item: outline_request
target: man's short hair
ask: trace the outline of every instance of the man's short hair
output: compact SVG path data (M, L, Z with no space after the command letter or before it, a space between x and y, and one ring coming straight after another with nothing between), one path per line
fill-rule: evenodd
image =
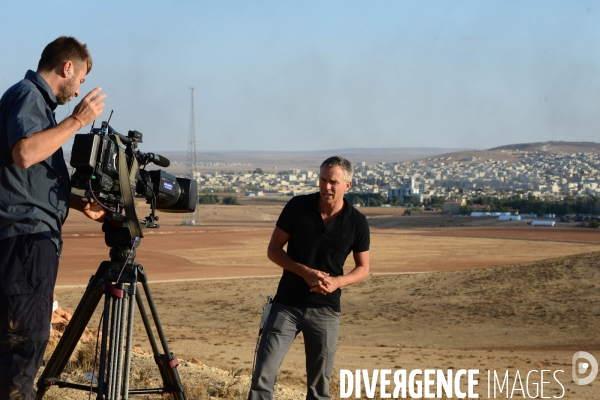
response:
M327 159L321 164L320 169L326 167L330 168L340 166L344 173L344 182L351 182L353 174L353 170L350 161L340 156L332 156Z
M61 64L67 61L72 61L75 65L75 73L77 73L84 64L87 66L87 74L92 70L92 59L86 44L83 44L73 37L62 36L47 45L43 51L38 64L38 72L46 72L51 71Z

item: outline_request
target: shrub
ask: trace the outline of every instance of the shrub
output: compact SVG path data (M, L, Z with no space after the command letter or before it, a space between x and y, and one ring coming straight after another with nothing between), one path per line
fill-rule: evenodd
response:
M218 196L216 195L200 195L198 198L198 204L217 204L218 202Z
M237 196L225 196L223 199L223 204L230 205L235 205L239 204Z

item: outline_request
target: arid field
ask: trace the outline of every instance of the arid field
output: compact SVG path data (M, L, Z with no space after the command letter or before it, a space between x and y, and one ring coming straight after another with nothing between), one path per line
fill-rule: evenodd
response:
M437 215L438 224L399 216L401 209L362 208L371 221L371 275L365 283L345 289L342 298L342 325L336 363L335 382L339 380L339 369L376 369L479 369L479 398L487 398L487 370L504 375L508 369L511 390L518 370L525 386L525 375L532 370L564 370L556 375L563 387L547 374L544 395L571 399L600 399L600 378L586 386L576 386L571 379L571 356L580 349L600 357L600 231L571 226L533 227L523 224L476 223L470 219L455 220ZM283 202L231 206L216 205L201 207L202 225L181 227L181 215L160 213L161 229L146 231L135 260L144 265L151 283L151 289L172 351L181 359L197 358L207 365L250 374L263 299L275 291L281 270L266 258L266 247ZM65 228L65 248L61 263L56 294L62 308L75 308L91 275L108 255L100 225L72 212ZM280 370L280 384L302 389L304 358L301 334ZM150 351L141 320L136 320L134 345ZM517 384L514 398L524 398ZM139 217L147 211L144 206L138 206ZM96 327L99 319L95 316L89 326ZM506 388L497 398L506 398Z

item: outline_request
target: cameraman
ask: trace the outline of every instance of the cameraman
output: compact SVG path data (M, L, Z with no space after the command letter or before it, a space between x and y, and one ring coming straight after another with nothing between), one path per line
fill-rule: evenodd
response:
M62 246L61 229L68 214L68 207L77 209L93 220L102 221L105 214L100 205L72 194L68 172L61 146L76 132L96 119L103 111L105 96L98 87L85 96L68 118L58 124L53 110L80 95L80 87L92 67L92 60L86 45L74 38L62 36L48 44L42 53L36 72L28 71L25 78L7 90L0 100L0 400L13 399L33 399L37 393L33 388L33 381L41 364L49 336L53 293Z

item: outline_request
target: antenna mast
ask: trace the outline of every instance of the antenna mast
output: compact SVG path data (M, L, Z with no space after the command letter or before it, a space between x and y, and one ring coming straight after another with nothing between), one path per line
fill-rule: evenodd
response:
M196 139L194 111L194 88L193 86L189 88L191 91L191 102L189 126L188 150L187 154L186 171L186 177L190 179L198 179L196 144ZM184 214L183 225L200 225L200 220L199 207L197 204L194 213L188 213Z

